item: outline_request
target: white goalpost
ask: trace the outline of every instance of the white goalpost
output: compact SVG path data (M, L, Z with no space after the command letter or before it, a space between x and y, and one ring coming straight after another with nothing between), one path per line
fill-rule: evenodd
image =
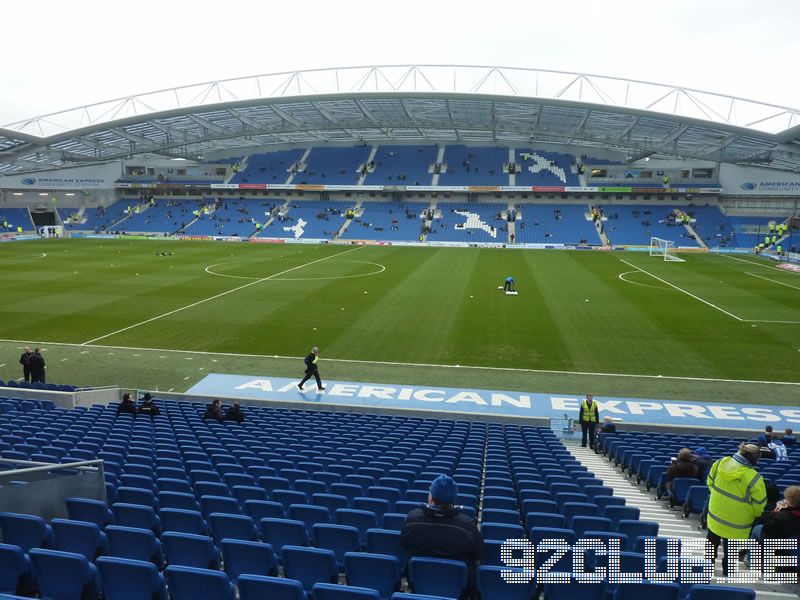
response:
M657 237L651 237L649 249L649 255L654 256L663 257L663 261L680 262L685 262L684 260L676 255L675 241L662 239Z

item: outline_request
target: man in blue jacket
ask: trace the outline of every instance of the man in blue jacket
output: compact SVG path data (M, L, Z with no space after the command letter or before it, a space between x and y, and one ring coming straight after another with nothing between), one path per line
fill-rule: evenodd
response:
M427 503L409 512L402 530L402 544L409 557L431 557L462 561L467 565L469 572L468 587L462 598L476 597L475 584L475 577L483 546L483 539L478 529L476 520L456 505L458 490L456 482L449 475L440 475L432 482Z

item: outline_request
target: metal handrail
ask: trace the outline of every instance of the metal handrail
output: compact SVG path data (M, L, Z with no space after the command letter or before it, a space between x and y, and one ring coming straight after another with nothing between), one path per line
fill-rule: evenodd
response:
M18 475L65 469L73 469L83 467L95 466L102 469L103 459L96 459L71 463L43 463L31 461L21 461L10 459L0 459L1 463L28 464L36 464L41 466L22 469L17 469L6 471L0 471L0 478L7 475L20 476Z

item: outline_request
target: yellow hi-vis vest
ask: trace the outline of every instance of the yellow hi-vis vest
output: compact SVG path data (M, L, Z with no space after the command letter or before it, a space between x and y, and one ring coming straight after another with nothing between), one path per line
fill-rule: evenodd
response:
M582 421L587 422L596 422L596 410L598 410L596 402L593 401L590 408L586 400L582 401L583 415Z
M748 538L755 519L763 513L766 502L766 491L763 477L753 468L742 464L730 456L718 460L713 464L706 482L710 490L709 508L707 524L709 530L724 539L735 539Z
M318 361L318 355L315 355L313 361L312 359L312 364L314 364L316 365Z

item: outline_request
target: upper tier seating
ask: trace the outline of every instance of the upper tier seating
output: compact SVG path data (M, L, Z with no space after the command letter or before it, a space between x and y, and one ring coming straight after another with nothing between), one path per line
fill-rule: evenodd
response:
M613 245L649 245L652 236L664 239L674 241L676 246L693 247L699 246L696 240L690 236L687 230L682 224L666 225L667 217L674 214L673 206L667 205L629 205L603 205L604 215L608 218L605 222L605 233ZM687 207L677 207L684 211Z
M443 186L454 185L503 186L508 185L509 179L502 166L508 162L508 148L502 147L476 147L460 145L446 145L443 161L447 166L447 171L440 174L438 184Z
M432 175L429 171L436 159L438 150L437 146L399 145L378 146L374 159L374 171L366 176L364 183L368 185L431 185Z
M304 172L298 172L293 181L296 184L322 184L353 185L357 183L360 177L358 167L367 161L371 150L370 146L356 146L354 147L316 147L312 149L306 161L306 167Z
M230 179L230 183L241 184L264 184L285 184L290 175L289 170L304 154L304 149L294 149L251 155L244 170L236 174Z
M516 185L525 186L579 186L580 182L578 175L572 171L575 167L575 156L552 152L547 152L529 149L516 148L515 155L515 162L522 169L515 176Z
M592 222L586 220L587 206L582 204L522 204L516 206L517 220L515 225L516 235L516 242L521 243L545 243L578 244L583 240L592 245L598 245L600 241Z

